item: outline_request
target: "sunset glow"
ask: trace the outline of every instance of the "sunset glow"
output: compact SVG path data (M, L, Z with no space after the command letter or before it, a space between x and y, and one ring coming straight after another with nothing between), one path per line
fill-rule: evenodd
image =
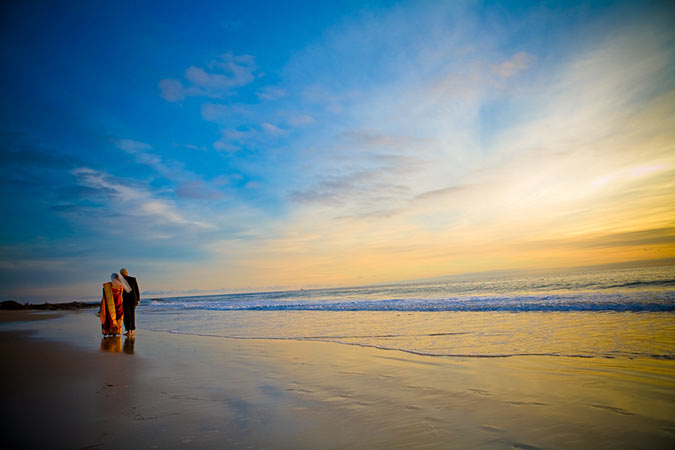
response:
M3 218L0 269L4 298L97 297L102 282L122 266L141 276L146 294L286 289L380 283L485 271L547 269L675 258L675 39L672 6L665 2L563 2L556 6L536 3L511 9L505 2L406 2L342 3L340 7L261 5L219 7L220 3L186 14L161 15L154 7L102 6L95 2L31 10L21 2L3 6L2 47L4 66L1 116Z

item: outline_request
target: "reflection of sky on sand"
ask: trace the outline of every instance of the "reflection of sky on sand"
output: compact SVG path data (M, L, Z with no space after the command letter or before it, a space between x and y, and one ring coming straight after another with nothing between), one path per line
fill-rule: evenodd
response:
M232 417L226 421L258 446L292 442L299 448L348 448L355 445L365 448L508 448L580 448L592 441L599 448L630 448L648 441L653 448L666 447L672 437L666 429L672 426L674 365L672 361L655 360L552 358L461 359L453 358L436 358L317 342L242 341L192 336L166 337L173 345L161 348L161 366L166 376L179 380L189 376L194 387L181 387L183 398L191 397L189 408L199 408L205 429L222 429L223 424L212 417ZM170 360L172 355L181 354L181 364ZM256 436L254 431L263 425L266 433Z

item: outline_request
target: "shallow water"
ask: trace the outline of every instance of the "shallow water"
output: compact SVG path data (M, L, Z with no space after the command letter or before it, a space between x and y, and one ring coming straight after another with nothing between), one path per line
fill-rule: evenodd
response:
M323 341L380 348L434 356L497 357L523 355L538 355L611 358L617 357L675 359L675 315L671 313L645 313L529 312L525 313L483 312L391 312L377 311L333 312L295 311L183 311L179 313L156 313L143 315L143 326L154 331L242 339L286 339Z

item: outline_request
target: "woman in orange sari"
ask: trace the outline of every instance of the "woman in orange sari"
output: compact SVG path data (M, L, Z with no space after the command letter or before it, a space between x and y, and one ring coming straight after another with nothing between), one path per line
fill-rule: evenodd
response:
M115 336L122 333L123 314L122 295L123 290L130 292L131 288L123 277L116 273L111 274L111 282L103 283L103 295L101 303L100 318L102 326L102 334Z

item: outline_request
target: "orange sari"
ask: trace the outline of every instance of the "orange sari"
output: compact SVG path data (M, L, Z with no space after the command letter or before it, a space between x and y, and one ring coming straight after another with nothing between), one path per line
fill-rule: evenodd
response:
M111 282L103 283L103 295L101 303L101 307L100 318L102 326L102 334L107 335L116 335L122 333L123 314L122 299L122 287L117 288L113 286Z

